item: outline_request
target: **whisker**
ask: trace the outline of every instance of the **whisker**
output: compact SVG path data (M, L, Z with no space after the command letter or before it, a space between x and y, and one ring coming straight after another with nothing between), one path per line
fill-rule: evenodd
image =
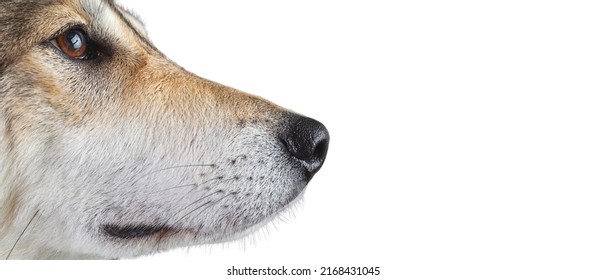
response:
M224 182L234 181L232 180L237 180L240 178L233 177L229 179L225 179L224 180L225 176L219 176L202 182L200 185L203 185L210 182L215 181L221 180L222 184Z
M202 212L212 206L216 204L222 200L232 195L234 195L238 193L236 192L231 192L226 195L215 201L210 205L202 209ZM200 225L197 231L201 231L203 225ZM204 206L201 206L196 209L197 210L199 209Z
M229 196L237 194L237 192L230 192L230 193L224 196L213 202L214 201L208 201L199 206L182 216L177 220L173 223L173 227L179 225L177 224L191 214L195 212L205 206L208 206L202 210L204 210L214 205ZM217 191L207 195L193 203L182 209L183 210L196 203L209 196L223 191ZM199 231L201 230L201 226L196 232L194 238L197 239L198 237ZM169 236L171 236L175 234L174 232L173 234L169 234Z
M174 224L176 225L177 224L185 218L202 207L209 204L213 202L214 201L208 201L197 207L184 215L176 221L175 222Z
M177 224L188 216L197 211L201 209L204 210L214 205L224 199L232 195L234 195L238 193L236 192L231 192L226 195L214 201L208 201L198 206L181 217L176 221L173 223L176 227ZM192 205L194 204L189 204L188 207ZM208 195L204 197L207 197L211 195ZM205 207L206 205L206 208L202 208Z
M179 213L183 211L191 206L196 204L213 195L219 193L223 192L222 190L218 190L216 191L206 195L199 199L182 208ZM191 212L189 212L185 215L180 218L175 222L172 224L175 226L188 215L191 214L192 210ZM194 211L197 210L196 208ZM208 203L210 202L206 202ZM202 205L205 205L206 203L205 204Z
M198 167L214 167L217 165L213 164L188 164L190 165L185 165L173 166L156 170L143 175L135 180L134 181L133 180L131 185L133 185L137 182L144 178L154 174L160 172L168 170L181 168Z
M233 195L237 193L235 192L231 192L215 201L214 202L212 201L207 202L197 207L193 210L187 213L184 217L200 209L205 206L208 206L202 210L204 210L216 204L227 197ZM210 206L209 204L210 202Z
M223 190L217 190L200 198L195 201L184 207L183 207L181 211L182 211L190 207L191 206L196 204L207 198L212 195L223 192Z
M13 245L8 254L5 260L8 260L10 257L13 251L20 240L34 219L38 214L39 210L37 210L32 217L24 229L21 233L16 241Z
M220 176L218 177L217 177L210 179L207 180L202 182L200 185L203 185L210 182L220 180L223 178Z
M157 193L171 190L175 189L182 188L190 186L192 187L196 187L198 185L195 183L190 183L192 184L188 184L180 185L176 186L165 189L159 190L154 192L150 192L153 194Z

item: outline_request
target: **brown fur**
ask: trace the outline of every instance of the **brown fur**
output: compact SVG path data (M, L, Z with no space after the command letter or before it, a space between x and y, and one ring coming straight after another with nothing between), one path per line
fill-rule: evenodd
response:
M9 247L19 243L15 257L130 256L149 252L142 242L128 243L130 250L124 251L123 241L115 242L101 232L104 225L131 222L167 224L156 235L157 250L199 242L204 235L200 230L208 225L205 242L213 242L247 229L273 215L298 196L311 176L304 175L301 163L293 161L284 144L278 139L291 113L269 101L193 75L168 59L150 43L136 18L110 1L76 0L8 0L0 6L0 181L0 256L9 255ZM99 47L101 55L93 60L73 60L56 47L55 37L76 26L84 30ZM202 199L211 191L222 195L213 199L225 203L223 216L207 213L192 221L188 207L208 203ZM171 201L163 201L167 195L139 196L164 192L162 178L178 177L176 186L186 179L200 187L192 194L173 191ZM136 177L180 166L194 163L199 165L193 176L178 168L158 180L142 183ZM166 208L183 217L177 219L159 210ZM21 239L20 233L25 228L32 232ZM238 195L243 197L239 200L228 201ZM85 241L68 243L71 238ZM215 185L203 185L215 179ZM251 161L236 164L248 157ZM239 184L225 184L231 180Z

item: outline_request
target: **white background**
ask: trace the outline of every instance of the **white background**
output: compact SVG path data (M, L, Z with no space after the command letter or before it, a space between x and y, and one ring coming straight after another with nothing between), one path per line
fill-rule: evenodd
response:
M599 1L267 1L188 1L182 0L160 1L122 0L125 5L132 8L145 20L152 42L170 58L200 76L267 98L281 105L324 122L332 138L326 163L308 187L305 201L288 222L281 222L242 242L175 251L117 265L121 276L184 279L263 279L259 277L226 277L226 270L232 266L310 268L319 270L321 266L381 266L381 275L367 279L604 279L606 272L606 7ZM366 279L362 277L316 276L312 279ZM101 270L85 263L86 274L96 276Z

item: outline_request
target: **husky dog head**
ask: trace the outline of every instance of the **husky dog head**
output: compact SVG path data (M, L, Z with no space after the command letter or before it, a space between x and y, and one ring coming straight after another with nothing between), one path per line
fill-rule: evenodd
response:
M224 241L238 237L269 220L300 196L308 182L323 164L328 147L329 137L326 128L319 122L293 113L258 97L197 77L170 61L149 42L142 26L135 17L111 1L89 0L6 0L0 6L0 256L14 258L95 257L110 258L131 257L176 247Z

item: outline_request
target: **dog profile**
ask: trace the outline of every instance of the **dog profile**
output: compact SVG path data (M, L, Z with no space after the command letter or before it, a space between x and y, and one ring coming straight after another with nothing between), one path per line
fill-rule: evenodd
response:
M0 6L0 259L127 258L149 254L173 248L232 240L247 234L268 222L301 196L307 184L324 163L329 143L329 133L320 122L294 113L263 99L193 75L169 60L149 42L144 27L136 17L110 0L6 0Z

